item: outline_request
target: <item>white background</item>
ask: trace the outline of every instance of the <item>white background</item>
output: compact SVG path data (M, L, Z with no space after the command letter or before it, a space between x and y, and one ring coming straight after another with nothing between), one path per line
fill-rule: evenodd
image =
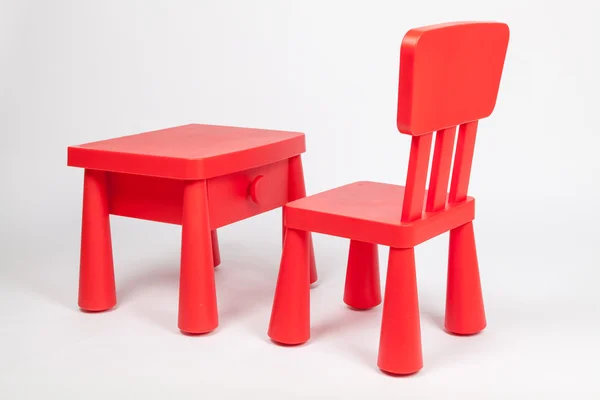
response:
M599 398L600 318L598 227L600 212L597 112L599 108L598 3L591 1L462 0L442 1L0 1L0 251L0 398L106 399L111 398L300 398L495 398L520 397ZM66 167L66 146L194 122L306 132L308 149L304 161L308 192L314 193L360 179L404 184L410 139L395 129L399 48L404 33L412 27L456 20L494 20L509 23L511 38L495 114L480 123L470 194L478 198L476 232L488 325L482 334L468 338L451 336L442 330L448 238L446 234L416 249L425 369L415 375L400 379L382 374L376 367L381 307L365 312L352 312L342 303L347 240L314 235L320 282L312 291L312 340L302 347L286 348L270 343L266 334L280 255L280 210L223 228L219 233L223 261L216 274L221 326L212 334L198 337L184 336L176 329L180 227L113 217L111 222L119 304L115 310L101 314L83 314L76 307L82 184L82 170ZM387 249L380 247L382 285L385 277Z

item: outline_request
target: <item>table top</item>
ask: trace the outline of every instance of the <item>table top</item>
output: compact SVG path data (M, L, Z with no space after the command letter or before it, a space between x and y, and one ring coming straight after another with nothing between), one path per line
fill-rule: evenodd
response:
M303 133L260 129L194 124L181 126L68 147L68 166L179 179L206 179L268 164L292 157L305 152L305 138Z

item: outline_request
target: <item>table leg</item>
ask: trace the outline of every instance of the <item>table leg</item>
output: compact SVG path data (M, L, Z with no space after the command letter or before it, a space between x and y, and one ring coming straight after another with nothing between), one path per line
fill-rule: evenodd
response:
M107 172L86 169L84 175L82 225L80 259L79 293L78 304L81 309L87 311L102 311L110 309L116 305L116 296L108 205L107 182Z
M293 201L302 198L306 197L306 193L304 177L302 163L300 155L290 158L289 163L289 190L288 195L289 201ZM309 231L308 236L309 255L310 265L310 282L311 284L316 282L318 278L315 260L314 250L311 233ZM283 235L285 235L285 219L284 220L284 224ZM283 212L285 218L285 206Z
M182 233L181 263L179 304L179 329L186 333L196 334L210 332L218 326L218 317L216 293L214 275L213 252L210 229L206 180L187 182L184 189L183 200Z

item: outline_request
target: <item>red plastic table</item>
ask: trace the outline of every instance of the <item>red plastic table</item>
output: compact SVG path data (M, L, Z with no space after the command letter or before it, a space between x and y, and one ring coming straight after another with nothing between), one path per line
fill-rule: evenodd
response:
M84 180L79 291L79 308L88 311L105 311L116 305L116 297L109 218L109 214L154 221L182 225L182 235L178 328L187 333L206 333L218 327L218 317L213 267L220 263L216 230L221 227L273 209L306 195L300 154L305 151L305 138L303 133L192 124L75 146L68 147L68 166L85 168ZM311 281L317 280L313 261Z

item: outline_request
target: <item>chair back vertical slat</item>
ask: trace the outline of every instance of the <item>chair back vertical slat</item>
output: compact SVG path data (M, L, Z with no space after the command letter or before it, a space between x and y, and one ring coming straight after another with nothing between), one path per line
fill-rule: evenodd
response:
M456 148L456 152L449 195L449 203L457 203L466 200L470 177L477 129L478 121L465 123L460 125Z
M426 212L433 212L443 210L446 205L448 185L452 161L456 131L456 127L439 130L436 134L434 151L427 199L426 208Z
M423 209L430 154L433 134L429 133L424 135L412 137L409 162L401 218L401 222L411 222L421 218Z

